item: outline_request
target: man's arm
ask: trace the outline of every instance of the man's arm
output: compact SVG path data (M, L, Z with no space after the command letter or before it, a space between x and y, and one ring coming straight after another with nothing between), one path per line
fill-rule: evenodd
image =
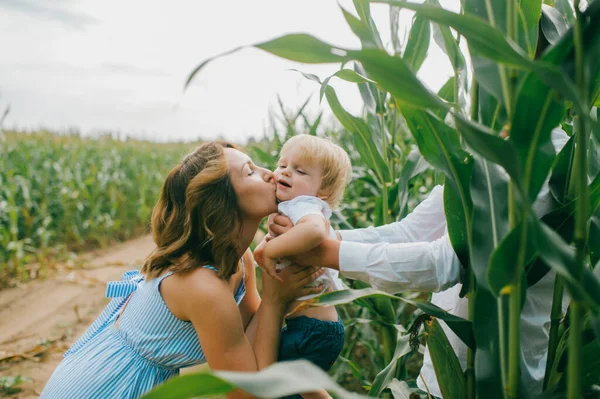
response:
M346 277L368 282L375 288L392 293L409 290L439 292L460 282L460 275L461 265L453 250L447 234L432 242L406 243L393 244L385 243L374 244L340 241L328 239L314 249L293 258L297 263L309 265L317 264L337 270Z
M326 221L322 215L309 214L301 218L295 226L285 233L272 239L265 245L262 256L274 259L286 257L305 252L319 245L322 241L328 237L328 230Z
M430 242L441 237L444 233L446 228L446 222L443 201L443 186L436 186L427 198L420 203L414 210L401 221L378 227L371 227L362 229L346 230L341 230L337 232L343 241L349 241L367 243L379 243L383 242L392 243L396 243L419 242L423 241Z

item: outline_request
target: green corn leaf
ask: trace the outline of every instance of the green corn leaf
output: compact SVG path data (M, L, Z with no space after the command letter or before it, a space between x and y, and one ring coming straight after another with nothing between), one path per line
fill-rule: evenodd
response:
M399 17L400 13L400 9L396 7L390 6L389 13L390 31L393 51L395 56L399 55L402 50L402 45L400 40Z
M559 203L563 204L568 201L568 191L570 184L571 171L573 166L574 158L574 137L573 135L561 150L556 159L549 182L550 189L553 196Z
M346 112L340 103L334 89L330 86L326 87L326 97L333 112L336 117L344 127L354 135L354 141L358 151L361 153L362 158L375 173L381 183L389 180L389 171L386 164L372 139L373 135L369 126L361 119L357 118Z
M380 104L377 102L379 98L375 84L369 83L358 85L359 91L365 107L368 112L372 114L376 114L378 109L382 109ZM365 72L360 63L354 63L354 69L359 75L364 76Z
M556 0L555 3L556 10L561 14L563 18L569 25L573 25L575 18L574 11L569 1L567 0Z
M364 76L363 76L352 70L347 69L343 69L341 70L336 72L333 76L337 77L343 80L354 83L374 83L373 81Z
M316 75L302 72L302 71L295 69L289 69L289 71L292 71L297 72L301 74L307 79L313 81L314 81L320 84L322 83L319 77Z
M519 68L525 67L530 63L525 53L514 43L507 40L502 31L495 28L480 17L470 14L458 14L435 6L419 4L396 0L375 0L374 3L384 3L403 8L409 9L440 24L450 26L468 39L470 43L482 56L500 62Z
M297 360L286 362L276 363L258 372L236 372L216 371L185 375L173 378L161 385L142 397L144 399L174 399L209 398L215 395L222 395L239 388L258 397L280 397L305 392L311 392L321 389L326 389L335 399L350 398L363 399L368 397L349 392L339 386L322 370L307 360Z
M342 356L339 356L338 359L347 365L355 379L359 381L363 381L364 379L362 375L362 373L358 365L357 365L352 361Z
M529 229L536 248L540 248L539 257L549 266L562 276L570 286L571 296L575 299L585 301L597 317L600 313L600 281L588 269L584 270L584 275L580 282L574 278L576 266L574 250L554 231L536 219L534 218L529 218Z
M437 379L443 398L452 399L461 399L466 397L466 383L460 363L441 326L435 318L430 321L425 322L425 330L427 343Z
M290 34L269 41L257 44L254 46L274 55L297 62L306 63L328 63L343 62L345 59L345 50L336 47L322 41L308 34Z
M529 55L533 57L538 39L538 27L542 5L542 0L523 0L516 4L522 12L523 18L519 20L523 22L524 38L529 50Z
M453 67L455 73L459 73L464 70L466 63L463 55L459 47L457 42L448 26L435 23L431 23L433 30L433 35L434 39L438 45L447 55ZM429 2L440 8L442 8L438 0L432 0Z
M590 262L591 265L596 265L600 260L600 207L595 212L590 221L590 225L588 237L588 243Z
M378 48L383 49L384 47L383 43L380 36L377 26L374 21L371 15L370 8L370 4L369 0L352 0L356 11L360 19L364 24L368 26L373 38L373 42L375 42Z
M421 111L407 109L401 110L411 131L417 142L419 150L428 163L444 172L447 178L446 188L444 192L445 206L450 238L456 253L464 266L468 266L468 257L471 204L469 189L471 175L472 159L470 155L461 149L458 133L431 114Z
M470 190L473 204L472 223L472 266L478 285L489 290L487 282L487 268L492 254L509 232L508 217L508 178L499 168L496 164L491 163L479 156L475 156Z
M571 79L552 64L531 61L525 53L514 43L505 38L503 33L489 24L484 20L474 15L466 13L461 15L433 6L412 3L396 0L377 0L373 2L379 2L410 9L438 23L450 26L466 37L472 51L490 60L516 68L535 72L540 79L573 102L580 112L586 109Z
M377 39L370 30L368 25L350 13L340 6L344 17L349 26L353 32L360 40L363 48L383 48L377 40Z
M496 100L502 103L503 107L506 106L505 101L508 94L503 86L502 81L507 79L508 73L506 66L494 62L479 55L476 49L472 48L470 41L469 46L471 54L474 74L480 86L480 104L483 112L487 104L483 99L483 93L489 96L493 96ZM490 2L486 0L462 0L464 12L480 17L483 20L488 22L491 26L501 31L504 36L508 36L507 31L507 7L506 2ZM495 128L481 119L482 122L488 126Z
M542 31L546 39L550 44L554 44L558 42L563 35L567 32L568 26L566 22L563 17L558 10L549 6L544 4L542 8L541 21L541 25Z
M412 67L413 71L417 72L420 68L427 55L429 47L431 32L429 20L420 16L416 16L413 21L406 48L403 55L404 60Z
M444 109L449 108L437 96L429 91L415 75L406 62L400 58L391 56L384 51L380 50L364 50L360 51L350 51L347 55L361 62L369 78L377 82L378 86L393 95L397 103L403 107L407 107L425 109Z
M475 354L475 370L476 388L477 392L486 392L486 398L493 399L500 399L504 398L502 390L497 388L504 386L501 367L501 358L502 354L499 347L500 337L500 332L502 325L499 320L499 308L503 306L503 314L508 316L508 307L503 299L494 297L489 290L479 284L475 289L474 302L473 326L477 347ZM506 321L503 325L505 326L504 337L508 336L507 326L510 324Z
M400 219L406 216L409 193L409 184L413 178L421 174L431 166L423 158L419 151L413 150L408 155L400 173L398 180L398 207L399 211L398 218Z
M327 293L303 302L295 309L291 312L292 314L312 306L334 306L352 302L356 300L367 298L386 298L403 301L417 307L425 313L429 315L445 321L449 328L468 346L474 348L474 343L471 324L469 321L446 312L430 302L414 300L393 295L371 288L363 288L361 289L352 289Z
M459 101L455 97L455 85L456 77L454 76L448 79L448 80L437 93L440 98L449 103L456 103ZM447 114L448 110L442 109L438 109L440 110L433 111L439 118L443 120Z
M555 156L555 149L550 139L552 129L558 125L562 119L565 109L564 104L558 100L552 91L533 74L529 74L518 93L514 116L511 124L510 139L516 151L523 172L525 188L529 196L529 201L534 201L550 170Z
M574 219L577 203L577 197L567 202L558 206L543 214L542 221L549 227L556 232L567 242L571 242L573 238L575 219ZM590 209L590 213L589 217L592 217L594 210L600 206L600 174L592 182L588 187Z
M408 385L405 381L400 381L394 378L390 383L387 388L391 390L393 398L396 399L411 399L411 391Z
M506 141L495 135L493 131L486 127L454 114L457 129L465 140L468 146L490 161L503 167L510 176L519 184L522 182L522 176L519 169L516 151L510 142Z
M379 397L383 391L390 383L396 374L398 361L404 356L412 351L409 341L410 335L406 333L399 333L394 354L389 364L382 370L378 373L373 382L368 396L373 397Z
M508 289L520 276L516 275L516 269L520 252L524 251L523 265L533 259L536 250L531 235L526 233L524 237L522 231L528 227L522 222L509 232L495 249L490 258L488 270L487 284L491 292L496 296L500 296L503 289Z
M211 373L201 373L179 376L171 379L143 396L142 399L184 399L200 397L209 398L216 395L223 395L234 390L236 387L234 384L222 379Z
M504 104L482 87L480 85L479 92L479 102L480 106L479 113L479 119L480 123L488 127L493 131L500 131L507 122L507 116Z
M291 34L285 36L279 37L269 41L256 44L254 46L277 56L294 61L306 63L332 63L345 61L345 51L323 42L308 34ZM209 58L204 61L191 72L186 81L185 86L187 88L196 75L208 64L216 59L229 55L249 46L240 46L224 53Z
M446 216L447 227L450 240L455 253L465 271L469 270L470 266L470 253L469 253L471 234L470 232L471 224L470 220L471 216L472 206L469 188L469 183L472 171L472 157L468 156L468 163L461 165L461 169L460 182L454 182L447 174L444 192L444 209ZM468 292L470 289L470 281L466 279L463 282L463 292Z

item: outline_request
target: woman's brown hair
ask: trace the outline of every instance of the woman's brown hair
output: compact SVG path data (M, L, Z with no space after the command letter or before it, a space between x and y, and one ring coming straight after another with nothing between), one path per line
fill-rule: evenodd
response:
M226 280L237 271L241 255L235 241L241 229L241 219L236 196L231 183L228 166L223 148L235 148L232 144L220 142L210 142L202 145L184 158L182 162L170 171L163 185L158 202L152 211L151 226L154 240L157 247L146 260L142 270L149 279L155 278L167 269L175 272L188 271L206 265L211 265L217 268L219 277Z

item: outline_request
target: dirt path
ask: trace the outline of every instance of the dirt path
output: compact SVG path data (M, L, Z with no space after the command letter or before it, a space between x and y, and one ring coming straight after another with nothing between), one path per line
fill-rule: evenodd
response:
M38 397L45 383L61 359L64 352L76 338L80 336L87 327L100 312L108 301L104 296L106 282L119 279L125 271L140 267L145 257L155 247L149 235L107 248L84 255L83 269L59 271L46 281L35 281L20 287L0 291L0 376L19 376L31 378L31 382L25 382L20 385L21 391L8 397L23 399Z

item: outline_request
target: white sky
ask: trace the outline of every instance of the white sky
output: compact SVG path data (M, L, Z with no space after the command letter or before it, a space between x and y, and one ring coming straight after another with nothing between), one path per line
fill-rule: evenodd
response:
M43 127L63 131L74 127L86 134L107 131L162 141L175 140L211 139L220 135L240 143L249 137L261 137L268 122L268 109L276 107L278 93L288 108L294 109L313 94L308 113L315 116L321 107L327 115L332 115L325 103L318 105L318 85L287 69L293 68L325 77L339 69L339 64L319 65L296 64L276 57L257 49L247 49L209 64L185 93L183 85L189 73L203 60L238 46L267 40L287 33L306 32L337 46L359 48L359 42L348 27L335 0L231 0L227 1L183 0L164 1L152 0L0 0L0 114L9 103L12 108L3 127L32 129ZM433 41L428 57L418 75L435 91L453 74L446 57ZM362 105L356 85L338 81L332 82L346 108L355 114L360 113ZM373 14L385 41L389 42L388 6L373 5ZM401 12L401 32L409 25L412 13L405 10ZM441 5L457 11L459 0L444 0ZM354 13L351 0L339 0L342 6Z

